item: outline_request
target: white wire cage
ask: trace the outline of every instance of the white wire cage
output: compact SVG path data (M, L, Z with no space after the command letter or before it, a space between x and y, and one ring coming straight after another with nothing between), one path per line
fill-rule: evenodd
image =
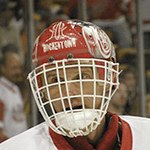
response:
M119 64L104 60L100 59L77 59L69 60L63 59L65 60L55 61L51 65L50 63L46 63L34 69L28 76L32 91L39 110L51 129L57 133L65 136L72 137L86 135L95 130L102 120L107 112L108 105L111 98L115 92L118 88L119 84L118 75L119 77ZM69 87L71 83L71 86L77 85L73 88L78 88L78 92L74 94L70 94ZM72 73L72 78L68 79L70 75L67 74L70 68L72 72L76 69L76 74ZM78 101L79 105L73 106L73 101ZM58 111L56 105L58 105L62 108ZM90 100L90 105L86 103ZM49 80L49 75L52 80ZM58 91L55 93L52 91ZM90 74L87 73L89 70Z

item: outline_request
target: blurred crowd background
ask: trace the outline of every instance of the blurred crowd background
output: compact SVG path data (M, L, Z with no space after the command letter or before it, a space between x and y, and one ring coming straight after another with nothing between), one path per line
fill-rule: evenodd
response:
M115 113L119 114L123 114L141 116L140 109L138 81L138 67L137 46L138 42L137 37L137 27L136 20L137 22L136 9L136 0L92 0L87 0L85 10L86 8L86 20L94 23L104 30L109 36L113 42L115 47L117 56L117 60L120 64L120 70L123 70L120 76L121 80L120 84L120 88L114 96L110 104L109 110ZM32 127L32 119L33 115L32 108L32 104L30 95L31 91L27 80L27 75L29 72L29 62L28 57L29 53L28 44L28 37L27 33L28 27L28 12L27 14L28 9L27 0L0 0L0 60L7 54L5 53L13 52L17 53L21 59L22 66L22 70L18 79L15 83L19 88L21 92L24 105L24 111L27 118L28 127ZM35 38L47 27L54 22L62 20L75 19L79 19L80 14L81 10L80 9L78 0L33 0L33 9L34 31L34 36ZM144 40L144 46L143 50L145 57L145 85L146 93L145 91L146 105L146 117L150 117L150 14L150 10L149 8L150 4L150 0L142 0L142 28ZM43 121L39 113L37 111L37 124ZM0 63L1 67L5 64ZM0 76L3 76L2 72Z

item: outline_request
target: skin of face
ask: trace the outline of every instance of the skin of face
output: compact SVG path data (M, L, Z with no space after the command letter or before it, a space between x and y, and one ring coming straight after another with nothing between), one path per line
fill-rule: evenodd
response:
M80 106L82 106L81 91L80 82L72 82L74 83L69 83L67 84L68 86L69 96L79 95L79 96L74 98L70 98L72 107L73 108ZM93 104L93 97L84 97L84 107L88 109L95 107L97 109L99 109L101 105L101 100L100 98L96 98L94 107ZM80 79L79 75L79 71L77 67L75 68L67 68L66 71L66 75L67 81L76 80ZM82 82L83 95L93 95L94 93L94 83L90 81L84 81L86 82ZM89 67L85 67L81 69L81 73L82 79L93 79L93 72L91 68ZM58 85L56 85L49 88L50 95L52 100L57 98L61 97ZM52 71L47 73L47 80L49 84L52 83L57 83L57 75L56 71ZM63 103L59 100L54 102L53 103L54 107L56 112L59 112L64 111L62 104ZM97 82L96 87L96 94L98 95L102 95L103 91L103 85L99 85ZM65 84L61 84L62 97L67 97L67 91L65 85ZM60 69L59 72L59 77L60 81L64 81L65 80L64 73L62 69ZM70 109L68 98L66 98L63 100L64 102L66 110L67 108ZM98 79L98 74L97 77Z
M18 80L21 74L22 70L22 66L20 58L17 54L13 53L11 54L10 54L7 56L5 64L1 67L1 69L3 76L4 76L9 80L14 83L18 82Z

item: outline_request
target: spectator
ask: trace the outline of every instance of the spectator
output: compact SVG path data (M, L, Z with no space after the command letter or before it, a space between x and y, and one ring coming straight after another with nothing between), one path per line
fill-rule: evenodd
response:
M11 9L13 12L13 16L11 20L11 22L16 28L19 32L21 34L24 29L24 23L25 19L24 16L25 18L24 13L25 15L24 11L24 7L26 7L22 5L24 5L23 2L25 0L6 0L10 3L8 4L11 5L12 9Z
M108 111L116 114L121 115L125 114L125 106L127 102L128 92L127 93L127 88L126 84L122 81L120 81L120 85L119 88L114 95L111 100L110 103L108 110Z
M2 56L9 52L13 52L18 53L18 50L16 46L12 44L9 44L5 46L2 48Z
M52 2L48 0L42 1L44 0L35 0L35 12L41 15L47 24L47 26L48 26L54 22L64 20L66 20L70 18L65 14L63 9L61 5L52 3Z
M5 135L8 139L9 138L18 134L26 130L27 128L27 124L26 117L24 113L24 104L20 90L16 84L21 74L21 62L20 58L18 54L14 52L6 52L1 61L1 65L0 67L2 75L0 78L0 104L1 108L0 115L0 128L1 134Z
M125 112L130 115L140 115L140 107L138 95L137 80L135 68L131 67L133 66L129 66L122 72L121 77L122 77L124 81L127 86L128 92L128 98L127 103L125 107Z
M22 70L22 73L20 75L20 77L19 77L17 82L16 83L20 89L20 90L22 94L23 100L26 105L29 105L28 101L29 97L29 89L28 82L25 80L27 75L26 69L25 66ZM8 45L3 48L2 49L2 55L5 55L10 52L18 53L18 50L14 45L10 44Z
M11 20L13 17L12 5L8 5L11 4L6 1L2 1L2 0L0 2L0 57L2 57L2 47L7 46L5 45L11 44L15 45L18 50L19 50L18 53L20 55L22 63L24 63L24 54L22 49L21 38L20 34L17 30L15 26L12 23L11 25Z
M131 24L132 12L132 1L130 0L94 0L96 1L87 0L87 7L88 17L90 21L97 25L105 31L111 30L111 31L113 34L113 40L118 46L118 48L123 48L130 47L131 45L131 35L129 25ZM68 14L71 19L75 19L79 17L78 16L77 11L78 13L77 6L78 4L77 0L71 1L73 0L70 0L69 3L68 8L69 6L68 13Z
M44 21L44 16L43 18L40 14L34 13L34 17L35 27L35 39L46 27L47 29L47 24L45 20Z
M52 13L52 22L62 21L63 20L68 20L69 18L69 16L65 14L63 9L61 5L57 4L52 4L52 9L51 7Z

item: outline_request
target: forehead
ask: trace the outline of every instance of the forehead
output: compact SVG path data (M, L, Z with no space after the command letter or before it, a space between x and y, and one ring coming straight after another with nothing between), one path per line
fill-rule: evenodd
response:
M64 72L68 75L75 74L79 72L79 68L77 67L69 67L71 68L67 68L63 69L63 68L58 69L59 74L64 74ZM81 67L81 72L92 73L92 68L90 67ZM55 69L56 70L48 71L47 74L50 75L57 75L57 70Z
M10 66L19 65L17 66L21 65L21 61L18 55L16 54L8 54L8 56L6 56L5 60L5 64L8 66Z
M91 61L82 61L82 60L79 62L75 60L76 61L68 62L64 62L64 63L62 62L54 64L51 66L45 66L47 71L48 72L52 73L52 74L57 72L57 70L60 72L65 72L63 71L72 72L76 72L80 70L81 68L81 71L86 71L84 70L89 71L91 71L93 67L93 65Z

